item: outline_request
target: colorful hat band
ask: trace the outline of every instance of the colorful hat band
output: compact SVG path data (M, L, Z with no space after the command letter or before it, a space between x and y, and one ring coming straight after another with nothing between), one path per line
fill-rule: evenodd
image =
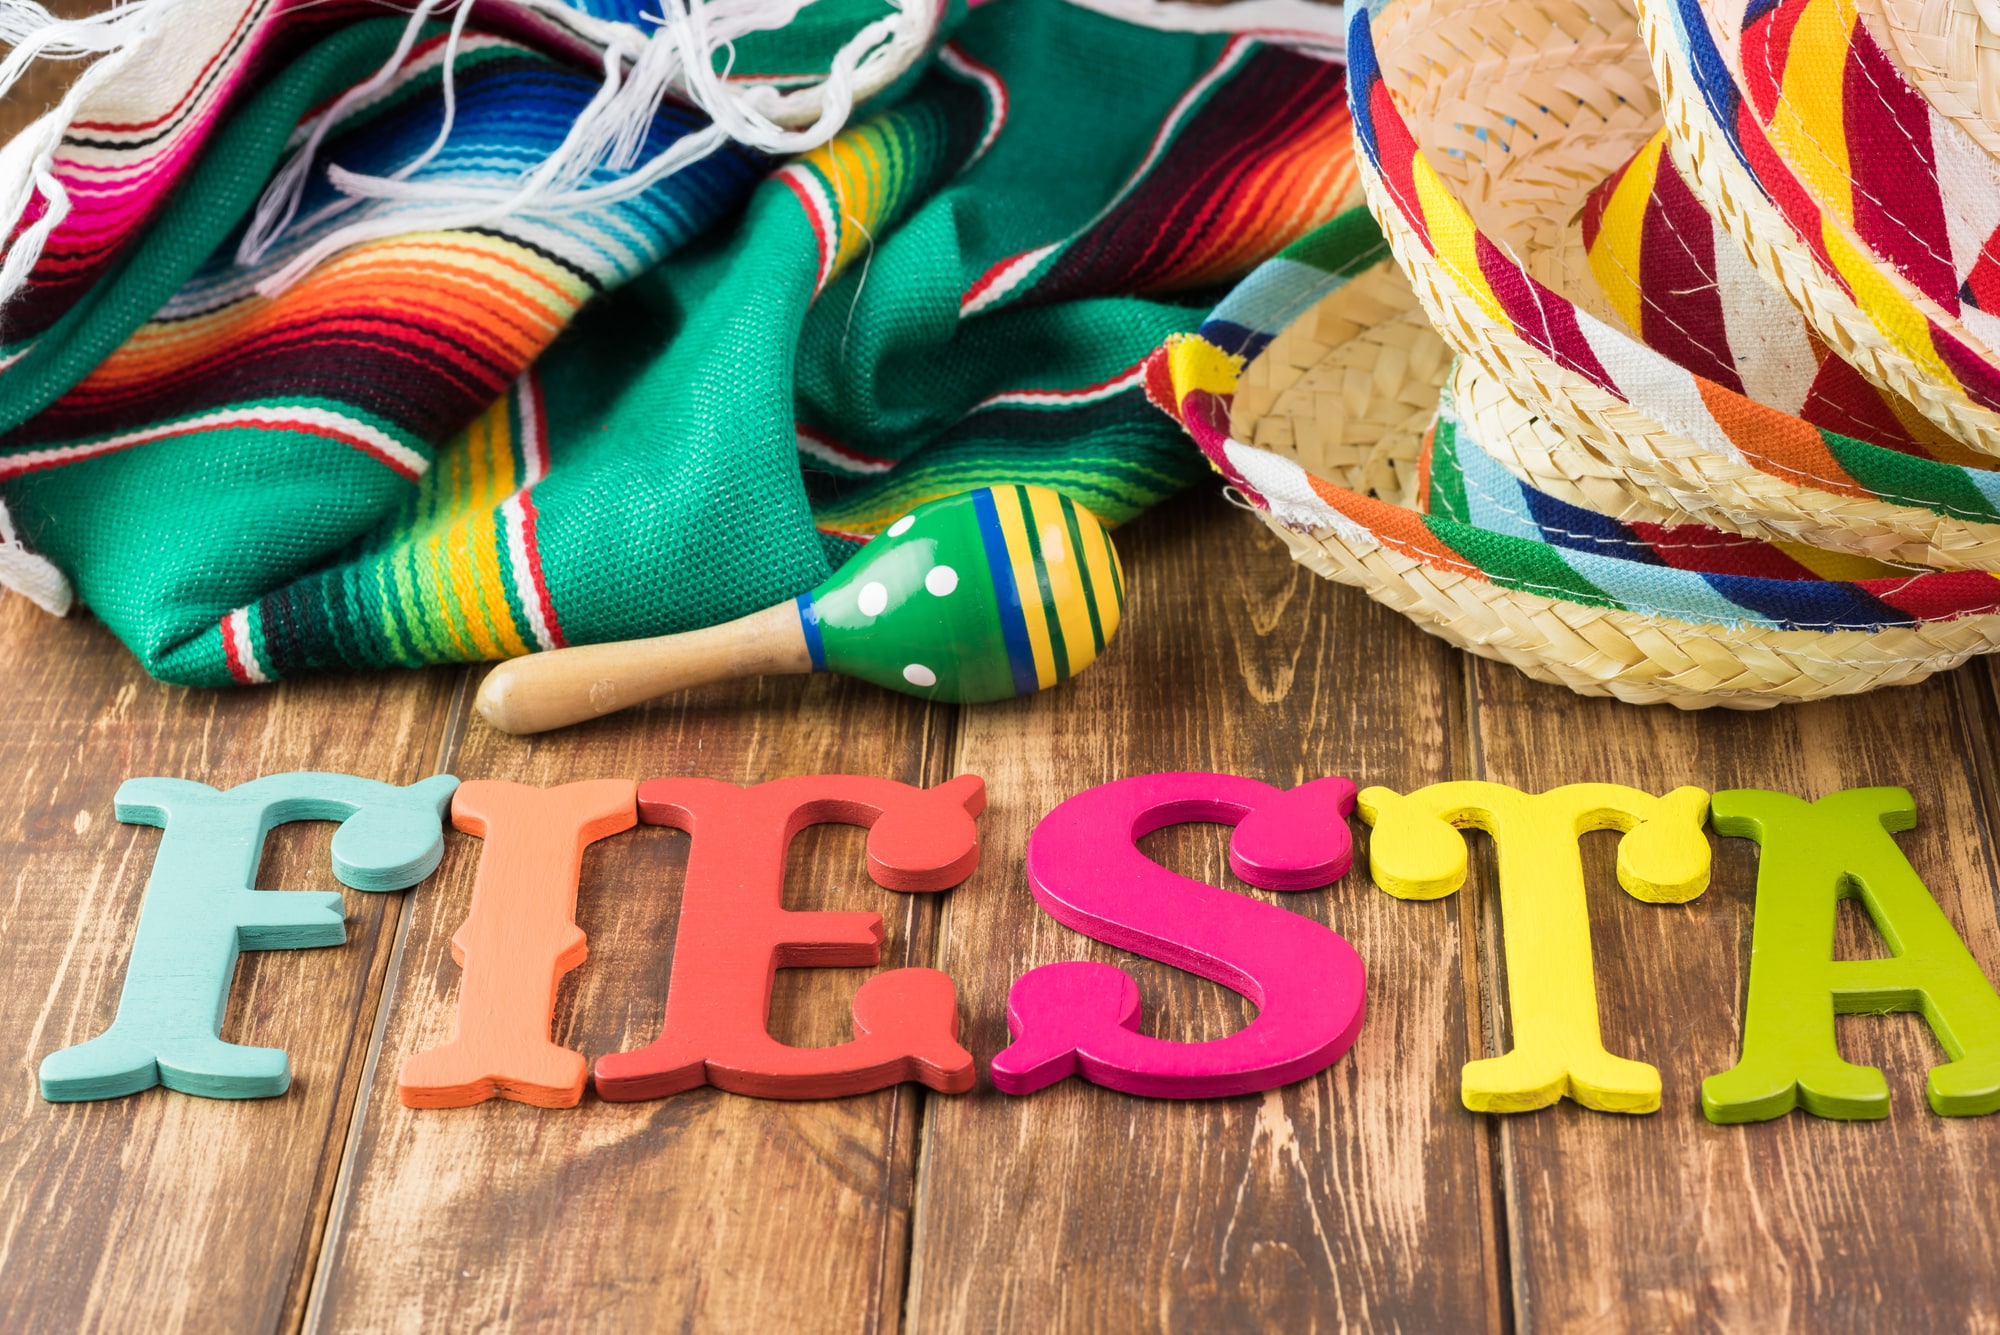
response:
M1966 461L1986 461L1954 443L1894 397L1874 390L1813 340L1799 316L1753 272L1707 218L1655 138L1592 194L1582 219L1592 272L1606 304L1658 347L1650 347L1541 283L1486 236L1426 159L1381 77L1368 14L1356 13L1349 53L1365 178L1391 209L1384 222L1411 237L1500 333L1517 341L1515 355L1540 359L1637 410L1678 438L1681 458L1650 461L1651 483L1669 493L1699 488L1713 475L1752 469L1783 486L1758 485L1784 499L1777 510L1759 512L1754 489L1716 504L1751 525L1768 517L1795 527L1802 500L1838 523L1845 502L1862 499L1903 513L1865 515L1867 528L1897 525L1915 543L1930 539L1941 516L1973 527L2000 524L2000 475ZM1939 544L1944 561L2000 565L2000 530ZM1461 349L1487 361L1488 350L1461 341ZM1752 387L1784 408L1742 392Z

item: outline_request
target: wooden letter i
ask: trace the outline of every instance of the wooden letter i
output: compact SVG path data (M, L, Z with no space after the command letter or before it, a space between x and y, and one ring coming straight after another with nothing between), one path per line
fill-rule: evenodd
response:
M636 783L625 780L593 780L547 789L504 781L473 781L460 786L452 807L454 827L484 840L470 911L452 939L453 957L464 969L456 1032L448 1044L413 1055L402 1067L398 1086L403 1104L421 1109L466 1106L498 1097L555 1109L579 1103L588 1067L582 1054L552 1042L551 1028L559 979L587 957L586 937L573 920L583 850L591 843L631 828L637 823Z

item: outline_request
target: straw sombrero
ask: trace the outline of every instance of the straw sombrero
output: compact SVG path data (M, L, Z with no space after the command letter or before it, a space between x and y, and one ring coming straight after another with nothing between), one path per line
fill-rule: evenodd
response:
M1870 378L1907 400L1952 436L1988 454L2000 454L2000 161L2000 132L1963 99L1966 84L1949 73L1962 60L1980 68L1995 55L1991 35L1956 54L1938 49L1936 38L1963 37L1979 20L1955 0L1870 0L1871 21L1902 35L1885 47L1852 0L1645 0L1640 8L1676 162L1750 262L1784 288L1825 342ZM1933 51L1908 68L1897 60L1921 46Z
M1584 693L1688 707L1757 708L1916 681L1999 646L2000 470L1937 420L1852 364L1743 253L1696 174L1671 149L1635 12L1610 0L1397 0L1352 16L1348 51L1363 187L1401 275L1357 246L1341 277L1251 340L1225 307L1197 334L1173 340L1148 364L1148 387L1303 565L1365 591L1451 643ZM1400 301L1416 303L1457 358L1434 417L1421 409L1439 353ZM1267 308L1288 279L1275 265L1250 281ZM1369 409L1357 414L1329 389L1338 384Z
M1453 644L1578 691L1641 703L1756 708L1915 681L2000 646L2000 578L1981 572L1902 571L1870 561L1774 544L1700 525L1615 520L1525 484L1479 445L1480 433L1554 434L1496 382L1462 365L1454 379L1475 401L1448 394L1427 433L1383 432L1372 447L1326 453L1304 445L1317 427L1295 417L1274 427L1239 407L1238 384L1273 374L1221 347L1238 332L1222 310L1200 333L1170 342L1146 368L1149 394L1182 421L1209 459L1308 569L1360 589ZM1358 325L1396 289L1391 266L1382 264L1355 273L1295 321L1292 330ZM1409 313L1390 310L1339 348L1342 378L1362 370L1356 348L1397 348ZM1282 368L1300 384L1316 375L1318 364ZM1278 348L1288 336L1265 334L1259 347Z
M1399 0L1376 15L1357 10L1350 34L1350 81L1367 198L1433 321L1454 346L1556 428L1561 444L1544 455L1497 439L1490 447L1537 487L1617 517L1663 514L1753 536L1944 568L2000 568L2000 474L1906 403L1856 377L1765 282L1741 262L1665 149L1651 77L1634 15L1615 4L1495 0L1466 6Z
M1239 440L1292 457L1323 477L1344 477L1365 493L1392 496L1415 494L1421 441L1431 426L1453 354L1428 321L1366 212L1358 207L1336 219L1308 240L1322 255L1344 257L1302 284L1292 251L1252 275L1208 320L1203 335L1247 364L1235 381L1228 405L1227 432ZM1288 303L1274 306L1270 294L1288 293Z
M1860 0L1860 12L1900 70L1935 113L1950 120L1990 156L2000 159L2000 25L2000 11L1978 0Z

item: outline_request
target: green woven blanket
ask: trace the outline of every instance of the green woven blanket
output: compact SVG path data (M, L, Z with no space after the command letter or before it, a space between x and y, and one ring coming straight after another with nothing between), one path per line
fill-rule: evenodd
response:
M782 163L731 145L627 198L584 209L439 227L420 202L346 198L324 169L484 188L511 183L550 154L598 88L599 71L514 26L475 22L450 53L442 26L427 28L377 95L340 108L280 244L249 266L236 258L243 226L306 118L383 67L406 27L394 17L289 29L242 59L252 71L139 222L54 240L0 339L0 489L27 549L50 560L158 677L199 686L270 680L314 668L467 660L708 625L790 597L822 580L866 538L916 502L998 481L1043 483L1117 523L1205 473L1201 455L1143 396L1141 365L1168 336L1196 329L1233 280L1336 211L1355 179L1340 66L1249 38L1157 33L1052 0L1003 0L950 20L950 40L824 148ZM652 117L638 161L705 127L700 113L669 103ZM274 287L271 277L357 218L388 223ZM451 69L452 123L444 136L445 69Z

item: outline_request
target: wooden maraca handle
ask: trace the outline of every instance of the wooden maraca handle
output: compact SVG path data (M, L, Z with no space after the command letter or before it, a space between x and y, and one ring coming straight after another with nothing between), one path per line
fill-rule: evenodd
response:
M788 601L728 623L675 635L553 650L504 661L484 678L474 705L487 724L514 735L536 733L590 719L681 689L751 675L812 672L813 665L796 604Z

